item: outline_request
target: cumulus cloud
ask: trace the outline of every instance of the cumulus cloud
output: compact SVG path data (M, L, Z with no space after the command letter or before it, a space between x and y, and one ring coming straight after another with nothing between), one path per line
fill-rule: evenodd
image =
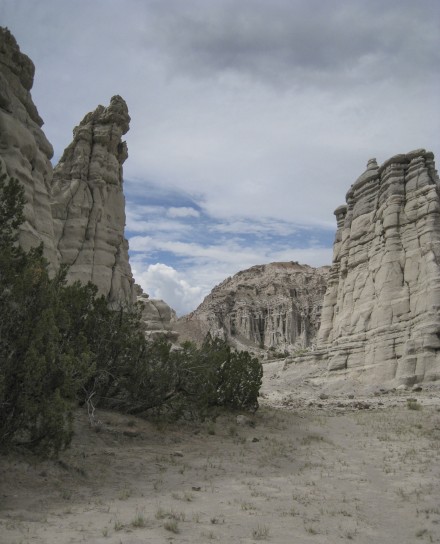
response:
M239 271L257 264L280 261L296 261L314 266L321 266L331 263L332 249L321 245L317 240L311 242L310 247L288 247L284 244L271 241L248 244L236 238L230 238L216 244L204 245L200 243L177 242L150 236L135 236L130 239L130 246L133 252L132 262L137 280L151 296L165 299L180 315L191 312L211 290L213 286ZM172 254L175 261L179 263L179 272L163 263L157 263L153 266L147 263L156 253L165 253ZM171 299L175 305L171 304Z
M193 208L187 207L172 207L167 210L167 214L168 216L173 218L182 217L182 218L187 217L199 217L201 213L197 210Z
M181 315L197 307L203 299L203 295L202 288L191 286L181 274L173 268L161 263L157 263L148 266L146 270L140 271L134 270L137 281L146 292L153 298L161 299L167 302L177 313Z

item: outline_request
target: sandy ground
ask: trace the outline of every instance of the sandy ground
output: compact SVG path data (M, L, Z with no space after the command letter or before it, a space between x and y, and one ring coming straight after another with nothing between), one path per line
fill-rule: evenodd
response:
M396 543L440 542L440 396L437 391L405 392L371 391L360 394L345 388L343 392L325 392L321 384L303 377L295 387L293 378L285 381L281 363L266 364L261 409L248 420L237 422L236 415L223 415L214 424L158 426L143 420L110 412L98 412L102 425L99 433L89 428L86 414L79 410L76 417L76 436L71 448L56 461L38 462L30 456L0 458L0 543L137 543L248 543L259 541L278 543ZM407 398L416 398L409 409Z

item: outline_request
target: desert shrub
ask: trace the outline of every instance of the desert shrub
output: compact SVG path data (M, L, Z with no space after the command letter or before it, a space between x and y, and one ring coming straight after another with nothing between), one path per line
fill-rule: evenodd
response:
M224 341L208 337L201 348L189 342L184 343L180 350L172 350L169 342L162 337L150 342L138 338L136 344L128 343L132 352L130 357L122 358L109 374L105 365L101 371L98 365L95 378L96 390L96 400L104 405L117 408L131 414L152 413L163 414L175 419L180 417L203 418L207 416L211 408L221 406L234 409L255 410L258 406L258 397L262 374L262 367L258 360L253 358L246 352L235 352ZM105 381L107 388L104 392L101 384ZM102 379L102 371L106 377Z
M246 352L235 352L224 341L208 337L201 348L187 342L177 351L163 337L147 342L141 326L139 308L111 309L105 298L97 295L97 287L91 284L66 284L66 269L62 267L53 278L49 273L42 246L24 252L17 244L17 228L23 221L24 192L18 181L11 179L0 170L0 445L4 450L14 444L21 444L46 455L55 454L69 444L72 436L72 410L78 402L87 405L91 415L98 404L133 414L160 412L176 417L203 415L212 407L221 406L236 409L257 409L262 373L261 364Z
M0 411L0 443L3 449L18 440L43 453L55 452L69 443L72 433L71 407L78 389L84 381L90 366L91 353L83 337L68 336L69 318L60 298L65 282L65 271L61 270L54 278L50 278L41 246L26 253L18 247L16 229L23 219L24 194L19 182L2 173L0 177Z
M407 399L407 408L413 410L420 410L422 409L422 405L417 402L417 399L414 399L410 398L412 399Z

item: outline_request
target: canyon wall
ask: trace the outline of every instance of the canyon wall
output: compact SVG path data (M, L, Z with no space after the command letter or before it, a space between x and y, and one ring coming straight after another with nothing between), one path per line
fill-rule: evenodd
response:
M18 179L24 188L26 201L24 213L26 220L20 228L20 244L26 250L36 246L43 242L45 255L53 272L59 265L59 256L55 248L50 196L52 179L52 166L50 161L53 155L53 149L41 129L43 122L32 99L30 92L33 84L35 68L31 60L21 52L15 39L7 29L0 27L0 159L7 174Z
M392 157L379 167L373 158L368 163L366 170L351 187L346 196L346 204L335 211L338 228L335 238L333 264L330 270L327 290L324 300L316 356L328 361L328 369L361 381L380 382L392 381L407 385L425 380L440 379L440 187L432 153L422 149Z
M188 338L200 342L208 332L213 336L223 338L240 349L261 349L282 352L294 352L311 346L315 341L319 323L322 301L326 287L327 267L315 269L309 266L291 262L282 262L255 266L238 273L216 286L195 311L179 320L177 327L182 339Z

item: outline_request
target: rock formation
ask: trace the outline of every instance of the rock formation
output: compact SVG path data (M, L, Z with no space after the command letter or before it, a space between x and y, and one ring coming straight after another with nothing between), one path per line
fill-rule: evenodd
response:
M26 250L43 242L45 255L53 272L62 264L68 265L67 281L92 281L114 306L130 306L136 299L133 279L128 257L128 243L124 237L125 217L125 201L123 191L122 165L127 157L127 147L121 137L128 131L130 119L126 103L120 96L113 96L108 107L99 106L95 111L88 114L74 131L74 138L54 170L50 161L54 152L40 127L44 125L30 94L35 70L33 62L21 52L14 37L7 29L0 27L0 161L9 177L15 177L24 185L26 199L25 212L26 220L20 231L20 244ZM165 332L168 338L175 339L171 324L175 318L174 311L162 301L150 300L147 295L138 293L143 304L145 328Z
M319 324L322 301L326 287L327 266L317 269L290 261L254 266L229 278L213 289L198 308L191 314L180 319L177 327L182 339L186 338L201 341L208 332L213 336L224 338L237 347L242 349L261 348L279 352L292 352L309 347L314 343Z
M100 106L93 113L88 114L74 133L74 141L66 150L54 173L50 160L54 152L41 128L43 123L29 93L32 87L35 68L31 60L21 52L15 39L7 29L0 28L0 157L9 176L17 178L25 188L25 222L21 228L20 243L25 250L43 242L45 255L53 272L62 264L68 264L68 280L92 281L111 302L129 304L133 301L133 282L128 257L128 245L123 235L125 223L125 206L122 188L122 164L127 156L126 146L120 138L128 129L129 118L126 103L119 97L114 97L108 109Z
M52 166L50 160L53 154L53 148L46 138L41 128L43 123L34 104L30 93L33 83L35 68L31 60L21 52L14 37L7 29L0 27L0 158L8 175L17 178L24 187L26 200L25 211L26 220L20 230L20 244L26 250L43 242L46 256L53 271L60 264L54 243L54 236L50 202L52 175Z
M68 277L70 281L79 280L84 283L90 281L97 285L100 293L106 295L111 303L131 304L134 300L133 280L128 258L128 241L124 238L125 216L125 200L122 185L122 165L128 155L126 143L120 139L128 130L130 119L127 106L122 97L114 96L108 107L98 106L94 112L88 113L74 131L73 141L66 149L60 161L54 170L52 190L52 211L54 222L55 245L60 255L60 261L69 267Z
M347 204L335 210L338 226L334 246L334 256L323 306L317 356L328 360L328 369L362 381L379 382L393 381L405 384L440 379L440 187L432 153L421 149L406 154L394 156L379 167L374 159L369 160L366 170L351 187L346 196Z
M151 299L148 294L145 294L139 286L135 284L137 299L137 303L140 304L142 311L142 320L144 324L146 336L153 339L161 336L172 342L177 342L178 333L174 330L174 326L177 320L175 311L161 299Z

